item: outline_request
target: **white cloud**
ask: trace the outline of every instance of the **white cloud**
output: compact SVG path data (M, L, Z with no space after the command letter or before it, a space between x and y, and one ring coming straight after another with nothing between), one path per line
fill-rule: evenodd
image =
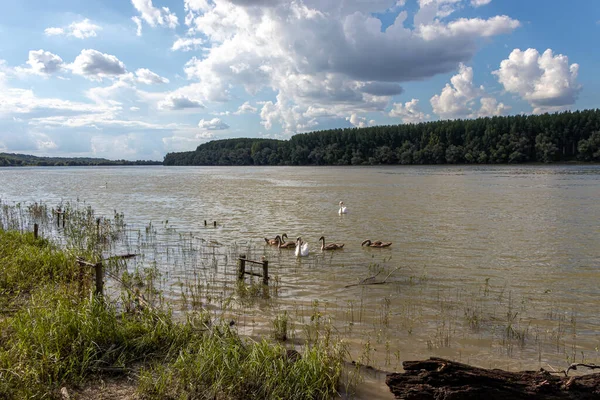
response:
M113 77L125 74L126 72L124 64L113 55L105 54L93 49L84 49L69 66L73 73L94 80L100 80L106 77Z
M475 7L478 7L483 6L489 4L492 0L471 0L471 5Z
M50 52L41 49L39 50L33 50L29 51L29 55L27 63L31 67L28 69L17 67L15 71L19 72L30 73L40 75L48 75L60 71L64 67L64 63L61 57Z
M142 21L139 17L135 16L134 15L131 19L136 25L136 35L138 36L142 36Z
M473 83L473 69L462 64L459 66L459 72L451 78L451 84L446 84L440 95L434 95L430 100L434 113L438 115L443 119L469 118L481 116L486 116L501 115L511 109L502 103L498 103L496 99L487 94L483 86L476 87ZM476 109L476 98L480 98L481 107Z
M459 73L451 78L451 84L446 84L440 95L434 95L430 100L434 113L445 119L459 118L468 116L472 112L470 108L470 102L483 93L484 87L476 88L473 84L473 69L462 64L459 66Z
M506 105L503 103L499 103L495 98L491 97L482 97L480 100L481 107L477 113L477 116L480 117L499 116L507 114L511 109L511 107Z
M530 48L525 51L514 49L509 56L509 58L502 61L499 69L493 72L507 92L518 94L532 106L534 113L551 112L565 109L574 104L582 88L577 81L579 65L575 63L570 65L568 57L562 54L554 55L552 49L547 49L541 56L538 51Z
M171 48L172 51L176 51L180 50L185 52L195 50L197 50L205 42L200 38L178 38L173 44Z
M359 117L357 114L353 113L350 117L346 117L346 120L356 127L360 127L360 128L368 126L371 122L375 122L372 120L368 122L367 121L365 117Z
M60 35L72 36L81 39L98 36L96 31L103 29L101 27L91 22L89 19L86 18L78 22L73 22L67 27L52 27L46 28L44 32L47 36Z
M488 19L476 18L445 21L437 14L443 6L457 7L464 2L451 0L435 1L435 11L430 21L417 26L405 25L409 13L402 11L392 25L383 30L381 21L370 13L396 6L396 1L348 1L343 4L309 0L298 2L250 0L215 1L189 0L185 2L187 26L206 40L208 49L204 57L191 59L184 67L188 79L195 80L196 95L203 102L228 101L236 87L244 88L251 96L266 88L275 92L277 101L263 104L261 116L263 126L269 130L279 123L285 132L297 132L316 126L322 117L312 116L308 109L326 109L331 117L345 118L349 115L384 111L389 105L391 97L403 92L399 83L424 79L454 70L461 62L469 61L481 43L479 39L512 32L521 23L506 16L496 16ZM423 0L421 7L429 7L428 3Z
M214 118L210 120L207 120L201 119L198 124L198 127L204 130L212 131L217 130L224 130L229 128L229 126L218 118Z
M44 33L48 36L62 35L66 33L65 32L63 28L55 27L50 27L45 29Z
M420 109L419 104L419 100L413 98L412 100L405 103L394 103L392 109L389 113L389 116L394 117L400 117L404 123L417 123L425 121L429 119L431 115L423 113Z
M232 114L239 115L246 113L255 113L258 111L256 107L252 106L248 100L241 105L239 107L237 111Z
M141 22L142 20L152 27L161 26L168 27L174 29L178 24L178 19L175 13L170 12L169 8L167 7L158 8L153 5L152 0L130 0L135 9L139 12L140 16L139 17L135 16L131 18L137 24L137 35L141 37Z
M169 83L169 79L162 77L146 68L143 68L136 70L137 82L149 85L154 84L164 84Z
M130 111L135 112L139 111L140 109L139 107L133 106L129 108Z
M204 108L204 105L200 101L191 99L185 95L181 94L170 94L163 100L158 103L158 108L166 110L178 110L198 108Z

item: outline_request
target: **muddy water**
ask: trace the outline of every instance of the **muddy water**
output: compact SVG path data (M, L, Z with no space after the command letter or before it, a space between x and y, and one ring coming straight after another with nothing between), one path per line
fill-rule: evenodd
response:
M52 205L68 200L91 206L101 214L112 215L114 210L124 213L127 222L142 234L157 231L154 247L138 237L150 255L160 262L163 274L162 287L177 304L183 282L199 282L204 304L216 309L223 306L223 298L231 298L239 330L249 335L262 335L271 328L263 322L286 310L300 339L316 314L348 342L351 358L384 370L400 370L402 361L433 356L448 357L480 366L510 369L563 368L571 361L600 362L600 200L600 166L498 167L285 168L185 168L165 167L0 169L0 198L4 203L42 201ZM255 258L266 256L276 290L268 301L237 299L234 291L235 259L240 252ZM264 246L263 238L286 232L291 239L300 236L309 243L310 255L298 260L292 252ZM326 240L345 244L343 251L321 252L317 238L323 235ZM361 248L363 239L394 242L388 249ZM184 251L176 243L178 238L188 240L190 249L204 246L202 251ZM373 281L387 280L385 284L349 286L376 275ZM350 212L339 216L337 203L342 199Z

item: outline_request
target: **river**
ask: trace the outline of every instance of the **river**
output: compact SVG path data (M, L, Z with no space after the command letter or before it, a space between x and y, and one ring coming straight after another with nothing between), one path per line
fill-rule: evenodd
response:
M268 301L234 301L238 330L251 336L269 331L264 321L287 310L299 337L317 311L349 345L350 357L388 371L401 369L401 362L439 355L479 366L509 369L565 368L571 361L600 362L600 165L533 166L261 167L103 167L0 168L0 199L5 203L42 201L52 206L68 201L93 207L99 214L111 216L115 210L124 213L126 222L141 232L150 225L161 238L190 238L190 246L210 245L212 250L204 250L186 258L185 251L154 246L163 275L163 288L175 304L182 282L201 279L214 284L202 287L204 302L218 309L226 297L235 298L233 286L237 253L267 258L276 290ZM298 260L292 252L264 245L264 238L286 233L292 240L300 235L309 245L309 256ZM322 253L317 239L323 235L328 242L345 243L343 250ZM360 247L364 239L394 242L386 249ZM372 276L386 284L349 286ZM343 200L349 212L339 216L338 202ZM212 253L212 265L205 263Z

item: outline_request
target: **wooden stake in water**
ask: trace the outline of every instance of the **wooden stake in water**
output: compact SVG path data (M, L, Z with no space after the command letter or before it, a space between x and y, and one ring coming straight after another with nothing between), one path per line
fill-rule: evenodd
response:
M34 239L38 240L38 231L39 227L37 223L35 223L34 226Z
M268 285L268 279L269 281L268 272L268 261L265 259L263 259L263 283L264 285Z
M100 263L95 264L95 281L96 287L95 294L101 296L103 296L103 268L102 263L98 262Z
M242 280L244 279L245 269L246 256L245 255L241 255L239 256L238 265L238 280Z

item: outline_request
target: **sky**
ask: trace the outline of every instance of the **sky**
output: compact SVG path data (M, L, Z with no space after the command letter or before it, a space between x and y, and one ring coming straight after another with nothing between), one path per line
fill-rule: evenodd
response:
M295 0L18 0L3 2L0 18L0 152L62 157L98 157L134 160L162 160L167 152L192 150L210 140L241 137L289 139L294 134L319 130L502 115L531 114L600 107L600 1L594 0Z

